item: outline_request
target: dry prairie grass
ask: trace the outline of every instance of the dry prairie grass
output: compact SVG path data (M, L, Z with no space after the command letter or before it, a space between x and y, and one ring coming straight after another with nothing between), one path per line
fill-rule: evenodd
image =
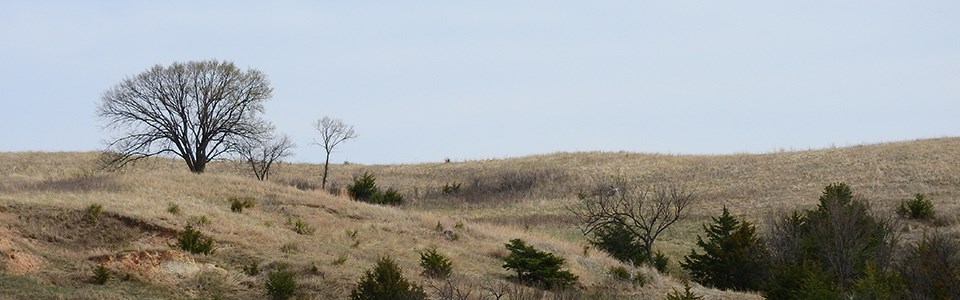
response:
M680 285L678 280L641 268L651 278L647 287L618 286L606 272L618 262L594 250L583 250L586 243L565 208L576 200L576 194L616 175L650 185L680 185L695 192L699 199L690 211L692 216L668 232L657 246L675 261L690 251L702 224L726 205L735 213L763 226L770 215L814 206L824 185L840 181L848 183L858 195L870 199L875 210L889 213L901 200L922 192L935 203L940 230L959 232L960 192L960 137L828 149L751 155L746 154L709 156L595 152L550 154L508 159L405 165L332 165L330 182L344 187L353 175L368 171L376 175L380 186L400 188L410 203L401 208L367 205L319 190L300 190L286 183L318 186L322 165L284 164L275 169L272 182L258 182L229 162L214 163L203 176L187 172L179 160L150 158L120 173L105 174L96 170L97 153L0 153L0 208L40 219L42 210L76 213L95 203L103 205L106 217L137 221L109 225L133 237L110 243L70 247L55 240L32 239L24 233L64 230L39 221L6 225L18 250L36 254L48 262L34 273L0 276L0 287L42 286L39 293L10 295L49 298L71 292L79 298L130 298L139 288L160 297L187 298L225 293L242 298L263 297L263 275L243 275L243 267L254 263L265 270L280 263L293 266L304 286L303 298L343 298L362 273L385 254L395 258L407 277L428 286L436 283L419 276L417 251L435 247L452 259L460 284L475 287L502 281L509 274L500 267L506 241L519 237L542 249L567 257L570 269L581 278L582 285L608 288L633 298L658 298ZM201 218L210 222L199 229L215 238L219 246L215 255L194 257L200 263L210 263L224 269L225 275L192 278L174 286L125 281L98 289L74 282L88 273L90 262L85 259L124 250L170 249L169 240L156 231L176 231ZM717 291L696 286L694 291L711 299L757 297L753 295ZM258 205L241 213L230 212L231 197L253 197ZM311 234L297 234L290 222L300 219L316 230ZM460 182L464 194L444 195L441 186ZM908 223L907 237L918 234L930 224ZM459 239L450 241L436 226L455 229ZM179 205L181 214L167 212L170 204Z
M512 238L523 238L540 248L555 252L569 259L569 268L578 275L585 287L608 284L607 270L618 262L596 252L584 257L580 243L557 240L548 234L522 230L514 226L473 221L450 215L410 207L400 208L369 205L330 195L322 191L304 191L282 184L252 180L232 168L228 162L219 164L206 174L196 175L183 170L176 160L152 159L119 173L102 173L96 170L96 153L2 153L0 157L0 177L4 184L0 193L0 207L14 218L2 225L10 234L1 238L15 241L18 250L44 258L45 264L23 275L4 274L0 279L6 295L16 298L136 298L140 297L173 298L211 297L223 294L229 297L262 298L264 272L256 276L244 275L243 268L253 263L265 270L280 264L289 265L296 271L303 286L300 297L322 299L343 298L365 270L371 267L380 256L393 256L411 279L427 286L435 283L419 275L418 251L436 247L454 260L454 272L463 278L462 285L476 287L493 282L505 282L507 272L500 268L505 251L502 245ZM131 263L110 265L115 280L101 287L89 284L91 266L104 257L136 257L171 249L174 237L186 224L198 224L200 231L213 237L218 246L214 256L192 255L198 265L215 265L214 271L197 273L176 282L152 282L144 278L141 268L124 268ZM623 287L618 292L640 296L679 286L672 279L651 275L654 279L647 289ZM229 198L253 197L258 205L239 213L231 212ZM104 212L97 222L83 220L84 210L94 204L102 205ZM310 235L296 232L291 220L301 220L315 230ZM458 239L452 241L435 228L438 224L456 231ZM180 207L180 214L169 213L171 203ZM143 262L159 266L163 262L153 259ZM704 294L730 295L703 289Z

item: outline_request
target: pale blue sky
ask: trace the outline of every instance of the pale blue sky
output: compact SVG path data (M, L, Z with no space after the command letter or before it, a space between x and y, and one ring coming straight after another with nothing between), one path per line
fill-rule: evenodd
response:
M55 151L96 150L109 135L94 113L103 90L156 64L216 58L265 71L272 83L275 97L267 103L266 117L298 143L296 161L322 161L322 149L313 145L312 121L327 114L355 125L360 138L343 145L332 160L368 163L414 162L489 158L554 152L595 150L682 153L763 152L921 138L960 135L960 1L272 1L0 1L0 151Z

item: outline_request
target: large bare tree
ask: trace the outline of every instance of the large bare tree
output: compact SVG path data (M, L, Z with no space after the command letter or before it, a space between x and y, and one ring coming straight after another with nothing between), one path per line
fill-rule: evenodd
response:
M107 122L107 126L122 132L116 139L108 142L107 151L110 155L106 163L117 168L142 158L165 154L172 154L182 158L192 172L203 173L208 162L222 155L236 150L234 146L247 141L260 139L270 131L270 126L259 117L264 111L263 103L271 97L272 90L266 77L262 72L254 69L241 70L231 62L212 60L170 64L166 66L157 65L138 75L127 78L103 94L98 115Z
M611 184L601 184L593 193L581 195L580 202L567 208L580 222L579 226L583 235L588 235L613 228L625 230L637 241L649 264L654 266L653 245L662 232L686 216L686 209L695 199L693 194L677 187L667 188L658 187L652 188L644 188L638 185L629 183L625 180L619 179Z
M274 165L279 164L281 160L292 155L292 149L296 146L286 135L278 137L272 137L263 141L247 141L237 146L237 152L243 164L247 165L254 174L258 180L263 181L269 179L271 169Z
M345 123L341 119L324 117L314 122L314 126L321 134L320 140L315 140L315 144L319 145L324 148L326 154L321 188L325 188L325 184L327 180L330 156L336 146L345 141L350 139L357 138L353 126Z

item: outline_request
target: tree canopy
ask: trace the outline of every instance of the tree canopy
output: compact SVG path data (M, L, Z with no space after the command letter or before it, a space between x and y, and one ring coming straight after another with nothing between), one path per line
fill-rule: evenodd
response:
M119 168L137 159L164 154L172 154L182 158L192 172L203 173L208 162L222 155L236 150L236 146L246 141L260 140L272 130L271 126L260 118L264 108L263 103L271 97L272 90L266 76L260 71L253 69L241 70L231 62L214 60L172 63L168 66L157 65L135 76L127 78L103 94L98 115L107 122L107 126L122 133L107 143L107 165Z

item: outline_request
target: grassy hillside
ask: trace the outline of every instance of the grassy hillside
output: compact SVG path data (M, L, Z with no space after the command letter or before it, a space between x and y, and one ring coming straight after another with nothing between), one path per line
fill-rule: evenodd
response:
M751 155L694 156L627 153L562 153L508 159L408 165L370 165L340 164L332 166L332 184L343 187L355 173L370 172L377 176L379 185L400 188L410 203L400 208L369 205L309 187L318 185L322 165L292 164L278 166L271 182L258 182L230 162L215 163L205 175L189 174L181 162L171 159L150 159L120 173L97 172L95 153L0 153L0 295L13 298L207 298L221 295L227 298L264 298L265 271L280 263L291 266L302 283L301 298L344 298L360 276L382 256L395 257L407 277L429 288L442 284L420 276L417 251L435 248L453 259L456 284L478 291L507 283L501 260L507 253L502 244L515 237L567 258L569 269L581 278L582 296L601 290L637 298L658 298L680 285L678 278L684 276L675 263L693 246L702 224L726 205L735 213L763 226L769 216L815 205L822 187L832 182L845 181L878 212L889 212L901 200L921 192L934 202L939 215L934 224L949 232L960 232L960 138L948 138L831 149ZM666 277L646 268L635 269L651 278L644 288L616 282L606 272L620 263L589 248L565 207L576 200L576 193L617 175L651 185L681 185L698 196L688 219L671 229L656 247L672 257L671 274ZM213 256L186 254L169 246L188 223L216 239L219 248ZM92 283L92 267L103 262L114 276L105 286ZM256 198L257 205L240 213L230 212L230 197ZM695 292L713 299L756 297L695 287ZM299 219L313 228L313 234L297 234L292 223ZM908 223L905 239L915 238L925 227ZM97 218L89 218L88 206L100 203L105 211ZM442 194L442 186L460 183L461 193ZM251 277L242 270L254 263L264 272ZM451 239L443 230L454 230L459 238Z

